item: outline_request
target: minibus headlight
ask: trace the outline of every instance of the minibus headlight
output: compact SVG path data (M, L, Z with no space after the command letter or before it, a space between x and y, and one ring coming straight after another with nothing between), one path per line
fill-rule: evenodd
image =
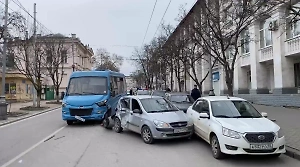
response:
M100 107L105 106L107 101L108 100L103 100L105 101L96 102L96 104Z

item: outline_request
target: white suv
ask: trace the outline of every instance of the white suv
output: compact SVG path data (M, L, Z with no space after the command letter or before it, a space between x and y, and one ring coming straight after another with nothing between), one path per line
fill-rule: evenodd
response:
M187 109L187 114L193 121L195 134L208 142L211 146L213 156L217 159L223 158L223 154L238 154L273 155L277 157L286 152L285 147L285 139L279 126L267 118L267 113L259 113L250 103L243 99L235 97L219 96L209 96L200 98L194 102L194 104Z

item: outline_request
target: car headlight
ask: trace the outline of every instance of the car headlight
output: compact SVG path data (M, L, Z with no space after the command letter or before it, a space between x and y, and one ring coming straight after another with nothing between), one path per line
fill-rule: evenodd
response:
M282 129L278 129L280 130L275 134L279 137L277 138L282 138L284 135Z
M105 106L107 101L108 100L103 100L105 101L96 102L96 104L100 107Z
M168 128L171 126L169 124L162 121L154 120L153 122L156 127L161 128Z
M222 130L223 135L229 137L237 139L240 139L241 137L238 132L228 129L223 127Z
M62 102L62 107L66 107L67 103L66 102Z

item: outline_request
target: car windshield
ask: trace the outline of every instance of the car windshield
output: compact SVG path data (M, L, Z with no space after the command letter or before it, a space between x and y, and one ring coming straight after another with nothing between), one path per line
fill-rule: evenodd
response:
M189 96L190 95L170 95L169 100L173 102L182 103L191 103L192 102Z
M139 95L149 95L149 92L145 90L138 90L137 93Z
M71 96L78 95L102 95L107 94L107 78L103 77L86 76L88 77L83 77L71 78L69 84L67 92L67 95Z
M150 113L163 112L179 111L175 106L163 98L149 98L147 99L142 99L140 100L146 112Z
M245 101L235 101L226 100L222 101L212 101L211 104L212 109L212 113L214 117L229 118L261 118L262 116L249 102Z

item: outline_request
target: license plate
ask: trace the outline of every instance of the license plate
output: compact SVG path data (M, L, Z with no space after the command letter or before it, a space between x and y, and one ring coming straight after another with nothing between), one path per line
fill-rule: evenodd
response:
M251 144L250 147L251 150L269 150L273 149L273 144Z
M75 116L75 118L83 122L85 122L85 119L80 117L81 116Z
M174 133L180 133L187 132L189 130L186 128L180 128L178 129L174 129Z

